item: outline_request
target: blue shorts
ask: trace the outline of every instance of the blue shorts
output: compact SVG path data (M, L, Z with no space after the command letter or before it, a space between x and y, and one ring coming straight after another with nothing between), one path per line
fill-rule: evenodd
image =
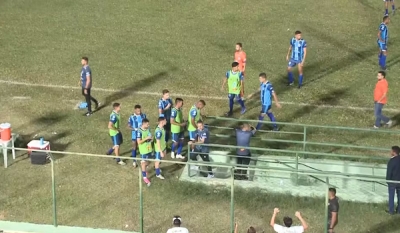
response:
M150 159L152 157L152 153L147 153L149 154L141 154L141 158L145 160ZM143 163L143 160L142 161Z
M184 131L183 131L179 133L172 133L172 140L173 142L177 142L183 139L184 139Z
M135 130L132 131L132 135L131 138L132 136L132 141L136 141L137 139L137 131Z
M116 134L115 136L111 136L111 141L112 139L113 146L118 146L122 144L123 142L123 138L121 133Z
M229 93L228 96L229 99L235 99L236 97L236 100L240 100L241 98L240 94L233 94Z
M302 62L303 61L299 61L291 60L288 62L288 67L294 67Z
M161 160L162 159L161 154L160 152L155 152L155 160ZM164 156L166 152L164 149L163 153L164 151Z
M189 131L189 140L194 141L192 140L196 140L196 131Z
M270 110L272 106L270 105L262 105L261 111L260 112L261 114L265 114Z
M385 43L383 43L379 41L377 42L378 44L378 46L381 51L387 51L387 44Z

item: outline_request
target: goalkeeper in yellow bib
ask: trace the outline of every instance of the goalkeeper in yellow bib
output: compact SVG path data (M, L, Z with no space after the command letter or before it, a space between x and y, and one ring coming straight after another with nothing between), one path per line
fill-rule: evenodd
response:
M165 157L166 151L166 139L165 141L166 136L166 132L164 128L167 122L165 118L163 117L159 117L158 121L158 125L155 131L155 141L154 145L155 151L155 158L156 162L155 163L155 167L156 177L160 179L164 179L164 178L161 174L160 164L161 160Z
M236 101L240 104L241 108L241 114L244 114L246 111L245 105L243 100L241 97L243 94L243 81L244 83L243 73L239 71L239 63L237 62L233 62L232 64L232 68L230 71L226 72L226 76L223 80L222 88L220 89L224 90L225 88L226 83L228 82L228 91L229 107L229 111L225 115L229 117L233 115L234 100L236 99Z
M197 122L202 121L202 118L201 111L205 106L206 104L204 100L200 100L190 108L188 118L188 126L189 140L192 141L196 141L197 137L196 133L197 129Z
M148 163L147 159L151 158L153 151L153 145L152 147L153 138L149 128L149 121L148 119L144 119L143 118L141 127L137 130L137 142L141 156L142 160L141 161L141 165L143 180L149 187L151 183L147 176L147 173L146 168L148 164Z

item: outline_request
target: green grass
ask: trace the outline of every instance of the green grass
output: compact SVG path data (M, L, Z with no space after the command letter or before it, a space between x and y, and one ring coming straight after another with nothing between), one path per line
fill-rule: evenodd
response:
M302 1L295 4L291 0L275 1L197 1L130 1L126 0L112 1L74 1L68 0L38 1L9 0L0 2L1 14L0 79L25 83L76 86L79 78L80 56L88 56L93 71L94 87L126 91L120 92L93 91L93 95L108 106L88 119L72 108L81 99L80 90L1 84L0 119L12 123L14 132L21 134L24 143L40 135L51 141L53 150L103 154L109 145L106 124L112 102L121 101L123 121L127 119L135 104L140 103L153 123L156 118L157 96L139 94L134 92L158 92L167 87L174 98L179 96L175 93L199 96L185 99L185 110L200 97L207 101L206 114L212 116L223 115L228 101L214 99L209 96L225 97L226 93L219 90L224 71L230 68L235 42L242 42L248 58L246 94L257 90L259 72L267 72L281 101L286 102L280 110L274 109L277 119L283 122L368 128L373 126L372 93L376 80L377 64L376 30L382 16L382 1ZM68 155L57 159L56 168L59 217L59 224L134 230L138 230L138 208L137 171L130 167L118 167L108 160ZM166 232L173 214L180 214L192 232L227 232L229 228L229 196L225 190L178 182L180 166L175 165L165 167L166 182L155 181L151 189L145 189L145 229L147 233ZM0 169L0 216L6 220L51 223L50 166L31 166L23 155L7 169ZM285 214L293 215L296 210L302 211L311 226L310 232L321 232L324 212L324 201L312 198L302 198L240 190L235 195L235 214L242 230L250 224L265 230L274 207L280 207ZM397 218L390 219L382 213L386 206L342 202L338 232L395 232ZM342 143L375 147L388 147L399 142L399 134L358 133L336 130L313 129L307 133L308 140L318 142ZM305 87L301 90L286 88L285 57L289 40L298 28L308 43L308 54L305 66ZM396 91L400 84L395 74L399 72L400 52L390 48L399 47L397 25L399 19L395 16L390 27L389 64L388 80L391 89L388 108L400 109L400 101ZM386 156L385 153L328 147L310 147L310 151ZM293 150L302 148L293 144L255 142L253 146L260 146ZM241 118L257 119L257 101L248 101L250 111ZM264 134L260 137L301 140L303 136ZM372 108L367 110L322 107L321 105ZM208 120L209 125L233 125L228 122ZM302 132L302 128L287 126L282 131ZM31 100L13 100L12 96L29 96ZM129 155L129 143L122 145L122 151ZM224 139L215 138L216 142L225 143ZM123 129L124 135L129 135L128 129ZM225 133L223 129L212 133ZM387 112L397 119L394 112Z

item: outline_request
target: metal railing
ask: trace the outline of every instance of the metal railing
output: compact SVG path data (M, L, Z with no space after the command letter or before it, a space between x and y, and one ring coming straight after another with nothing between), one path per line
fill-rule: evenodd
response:
M327 229L328 215L327 217L328 207L328 190L330 186L329 179L332 178L337 178L359 180L382 183L386 183L388 181L380 177L366 176L357 174L343 173L337 173L318 171L307 171L299 169L298 165L293 169L261 168L254 165L249 165L247 169L250 172L254 172L258 171L278 173L281 174L292 174L319 177L325 181L325 214L325 226ZM67 155L82 156L102 158L110 159L110 156L85 153L66 152L54 151L48 151L50 154L51 173L52 207L52 214L53 212L52 221L54 226L58 227L57 188L57 182L55 170L55 162L54 155ZM234 173L237 166L234 164L212 163L212 167L225 168L229 170L230 174L230 183L229 187L231 192L230 203L230 228L231 232L234 232L235 215L235 204L234 199L236 186L235 185ZM143 192L142 171L139 165L138 174L139 180L138 184L139 200L139 219L134 221L139 221L139 232L144 233L144 221ZM168 163L188 165L207 166L211 163L203 162L193 162L189 161L187 162L163 160L163 163ZM296 163L298 164L299 155L311 152L297 151L292 151L286 150L285 153L291 153L296 155ZM219 148L228 148L233 149L238 147L223 145L209 144L208 146ZM271 149L259 148L247 148L252 150L271 151L276 151ZM13 148L19 151L37 151L35 150L21 148ZM134 158L126 157L120 157L129 160ZM150 159L146 161L154 162L156 160ZM136 160L141 161L141 158L135 158Z

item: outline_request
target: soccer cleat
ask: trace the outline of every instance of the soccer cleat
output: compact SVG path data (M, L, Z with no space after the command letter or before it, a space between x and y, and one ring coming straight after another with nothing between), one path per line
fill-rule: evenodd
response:
M375 129L379 129L379 127L375 125L372 127Z
M156 177L162 180L166 179L160 174L161 175L157 175Z
M299 84L298 89L301 89L302 87L302 85L300 85Z
M208 174L207 178L214 178L214 175L212 174Z
M185 157L180 154L179 154L175 156L177 157L175 158L180 159L184 159Z
M394 121L390 120L385 124L389 127L392 127L393 126L393 122Z
M229 117L233 116L233 113L232 112L229 112L225 113L226 118L227 117Z
M135 169L137 166L138 166L136 162L134 161L133 160L133 164L132 164Z
M174 159L175 157L175 152L171 152L171 158Z
M97 110L101 104L99 101L97 104L96 102L94 109Z
M291 86L294 85L294 82L291 82L287 84L287 86Z
M148 186L152 185L151 184L150 180L146 177L144 177L143 180L147 185Z
M92 112L88 112L84 114L84 116L88 116L87 117L92 115Z
M244 108L241 110L241 114L243 115L247 110L248 109Z
M125 165L127 164L123 161L121 160L117 163L120 165Z

